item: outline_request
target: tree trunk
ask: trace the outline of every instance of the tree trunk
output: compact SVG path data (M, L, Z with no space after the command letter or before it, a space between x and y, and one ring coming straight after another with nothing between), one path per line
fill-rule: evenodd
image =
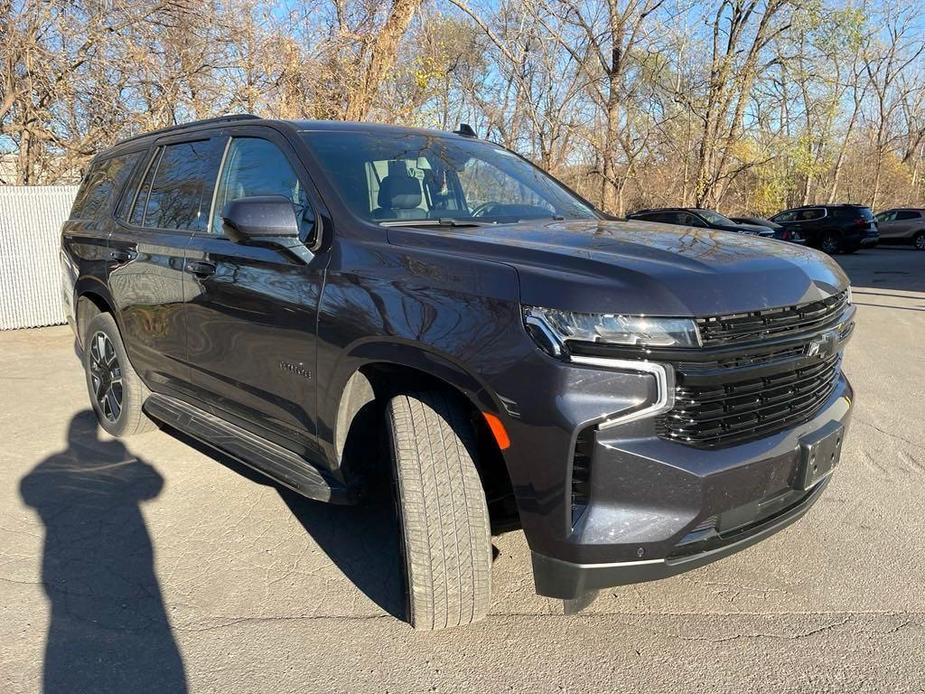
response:
M422 0L393 0L391 11L386 21L374 42L369 61L355 88L348 96L344 117L348 120L362 120L368 114L374 99L385 76L395 65L399 44L416 12L422 4Z

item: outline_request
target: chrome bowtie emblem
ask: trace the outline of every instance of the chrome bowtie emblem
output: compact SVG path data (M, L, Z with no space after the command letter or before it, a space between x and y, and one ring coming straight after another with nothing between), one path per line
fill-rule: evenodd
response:
M834 353L837 342L837 332L833 330L825 333L815 338L809 342L806 348L806 356L817 356L824 358Z

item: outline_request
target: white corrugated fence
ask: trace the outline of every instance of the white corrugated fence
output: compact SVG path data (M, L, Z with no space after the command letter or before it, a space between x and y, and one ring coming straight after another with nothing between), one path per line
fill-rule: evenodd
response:
M1 186L0 191L0 329L9 329L44 326L64 323L66 319L63 308L59 264L60 228L68 216L79 186Z

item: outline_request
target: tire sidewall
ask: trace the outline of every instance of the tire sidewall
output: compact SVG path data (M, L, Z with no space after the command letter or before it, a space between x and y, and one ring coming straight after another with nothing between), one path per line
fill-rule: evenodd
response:
M113 436L124 436L133 422L133 413L141 407L143 403L139 401L143 386L129 361L117 326L111 314L101 313L92 318L87 326L86 335L83 346L83 363L89 398L100 427ZM114 422L110 422L102 412L96 399L91 378L90 363L90 344L94 336L100 332L104 333L110 341L122 372L123 388L122 407L119 418Z

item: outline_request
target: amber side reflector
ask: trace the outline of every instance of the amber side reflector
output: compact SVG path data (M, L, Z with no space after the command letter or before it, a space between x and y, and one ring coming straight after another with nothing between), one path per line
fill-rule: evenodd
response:
M500 449L504 450L510 447L510 440L502 422L497 416L488 412L483 412L483 415Z

